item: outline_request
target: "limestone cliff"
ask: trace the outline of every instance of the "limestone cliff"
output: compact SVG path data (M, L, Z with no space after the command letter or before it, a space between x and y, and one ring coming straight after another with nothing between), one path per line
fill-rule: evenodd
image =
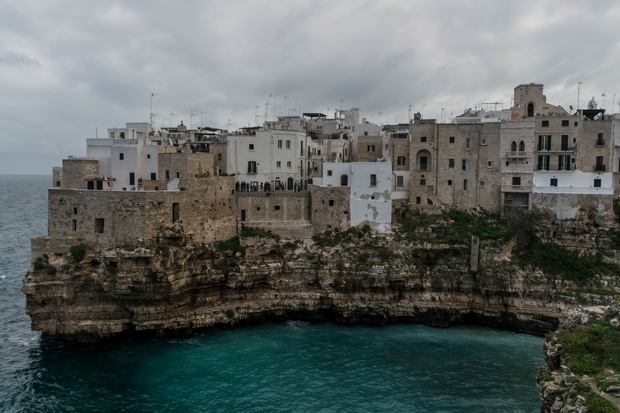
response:
M592 307L572 309L561 315L559 329L550 334L544 346L546 364L541 367L537 380L542 403L541 412L546 413L581 412L615 412L620 410L620 302L607 307Z
M436 244L396 241L387 237L362 232L334 246L321 246L311 241L286 242L263 237L245 238L240 244L231 241L205 245L187 245L181 248L168 247L100 250L89 250L78 260L70 255L48 257L38 260L24 280L23 290L27 297L27 312L32 317L32 329L42 331L45 337L94 343L123 333L186 334L204 327L233 325L264 320L295 318L314 320L328 319L345 324L383 324L405 321L441 326L459 323L475 323L539 334L553 330L562 311L580 302L593 305L610 303L611 297L604 294L589 294L577 289L573 283L512 262L512 245L493 241L450 244ZM603 280L607 291L618 290L617 280Z

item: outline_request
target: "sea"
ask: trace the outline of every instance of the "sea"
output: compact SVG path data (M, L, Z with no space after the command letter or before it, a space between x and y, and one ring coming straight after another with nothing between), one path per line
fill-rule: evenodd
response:
M21 285L30 263L30 239L47 232L47 190L51 185L51 176L0 175L0 412L371 412L540 412L540 403L535 381L538 367L543 364L542 337L475 326L456 326L443 329L411 324L401 324L382 327L347 327L329 323L311 323L295 321L262 324L231 329L212 329L184 339L131 339L98 345L83 346L41 339L40 332L31 332Z

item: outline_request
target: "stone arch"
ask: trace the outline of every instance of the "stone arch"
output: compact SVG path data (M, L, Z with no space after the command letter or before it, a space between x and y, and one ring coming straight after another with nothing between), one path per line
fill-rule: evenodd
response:
M427 150L421 150L417 152L416 157L416 164L418 169L421 170L431 170L432 160L431 153Z

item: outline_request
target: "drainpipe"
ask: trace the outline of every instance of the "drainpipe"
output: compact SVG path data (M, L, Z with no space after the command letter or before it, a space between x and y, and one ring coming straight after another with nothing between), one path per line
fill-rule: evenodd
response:
M434 130L435 148L435 161L434 192L437 197L438 191L438 176L439 162L438 158L439 148L439 139L438 132L439 126L436 122L434 126L435 132Z

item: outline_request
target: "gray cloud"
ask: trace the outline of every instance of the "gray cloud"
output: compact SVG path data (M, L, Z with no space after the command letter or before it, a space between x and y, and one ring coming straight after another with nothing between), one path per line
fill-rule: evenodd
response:
M225 128L230 121L231 129L264 120L265 104L269 100L268 118L273 118L275 93L277 115L298 107L303 111L331 111L340 107L359 107L370 121L404 122L410 106L428 117L453 114L483 102L498 102L510 107L513 88L522 83L543 82L549 102L566 106L577 104L577 83L581 81L581 105L593 96L610 108L614 93L618 93L615 103L620 102L620 90L616 77L620 48L616 26L620 16L620 6L614 0L602 0L594 7L578 0L439 1L352 1L303 0L292 2L265 0L167 2L162 0L91 2L73 0L4 2L0 22L0 142L0 173L47 173L66 156L85 154L85 139L128 121L148 121L151 92L158 94L152 99L156 125L184 122Z

